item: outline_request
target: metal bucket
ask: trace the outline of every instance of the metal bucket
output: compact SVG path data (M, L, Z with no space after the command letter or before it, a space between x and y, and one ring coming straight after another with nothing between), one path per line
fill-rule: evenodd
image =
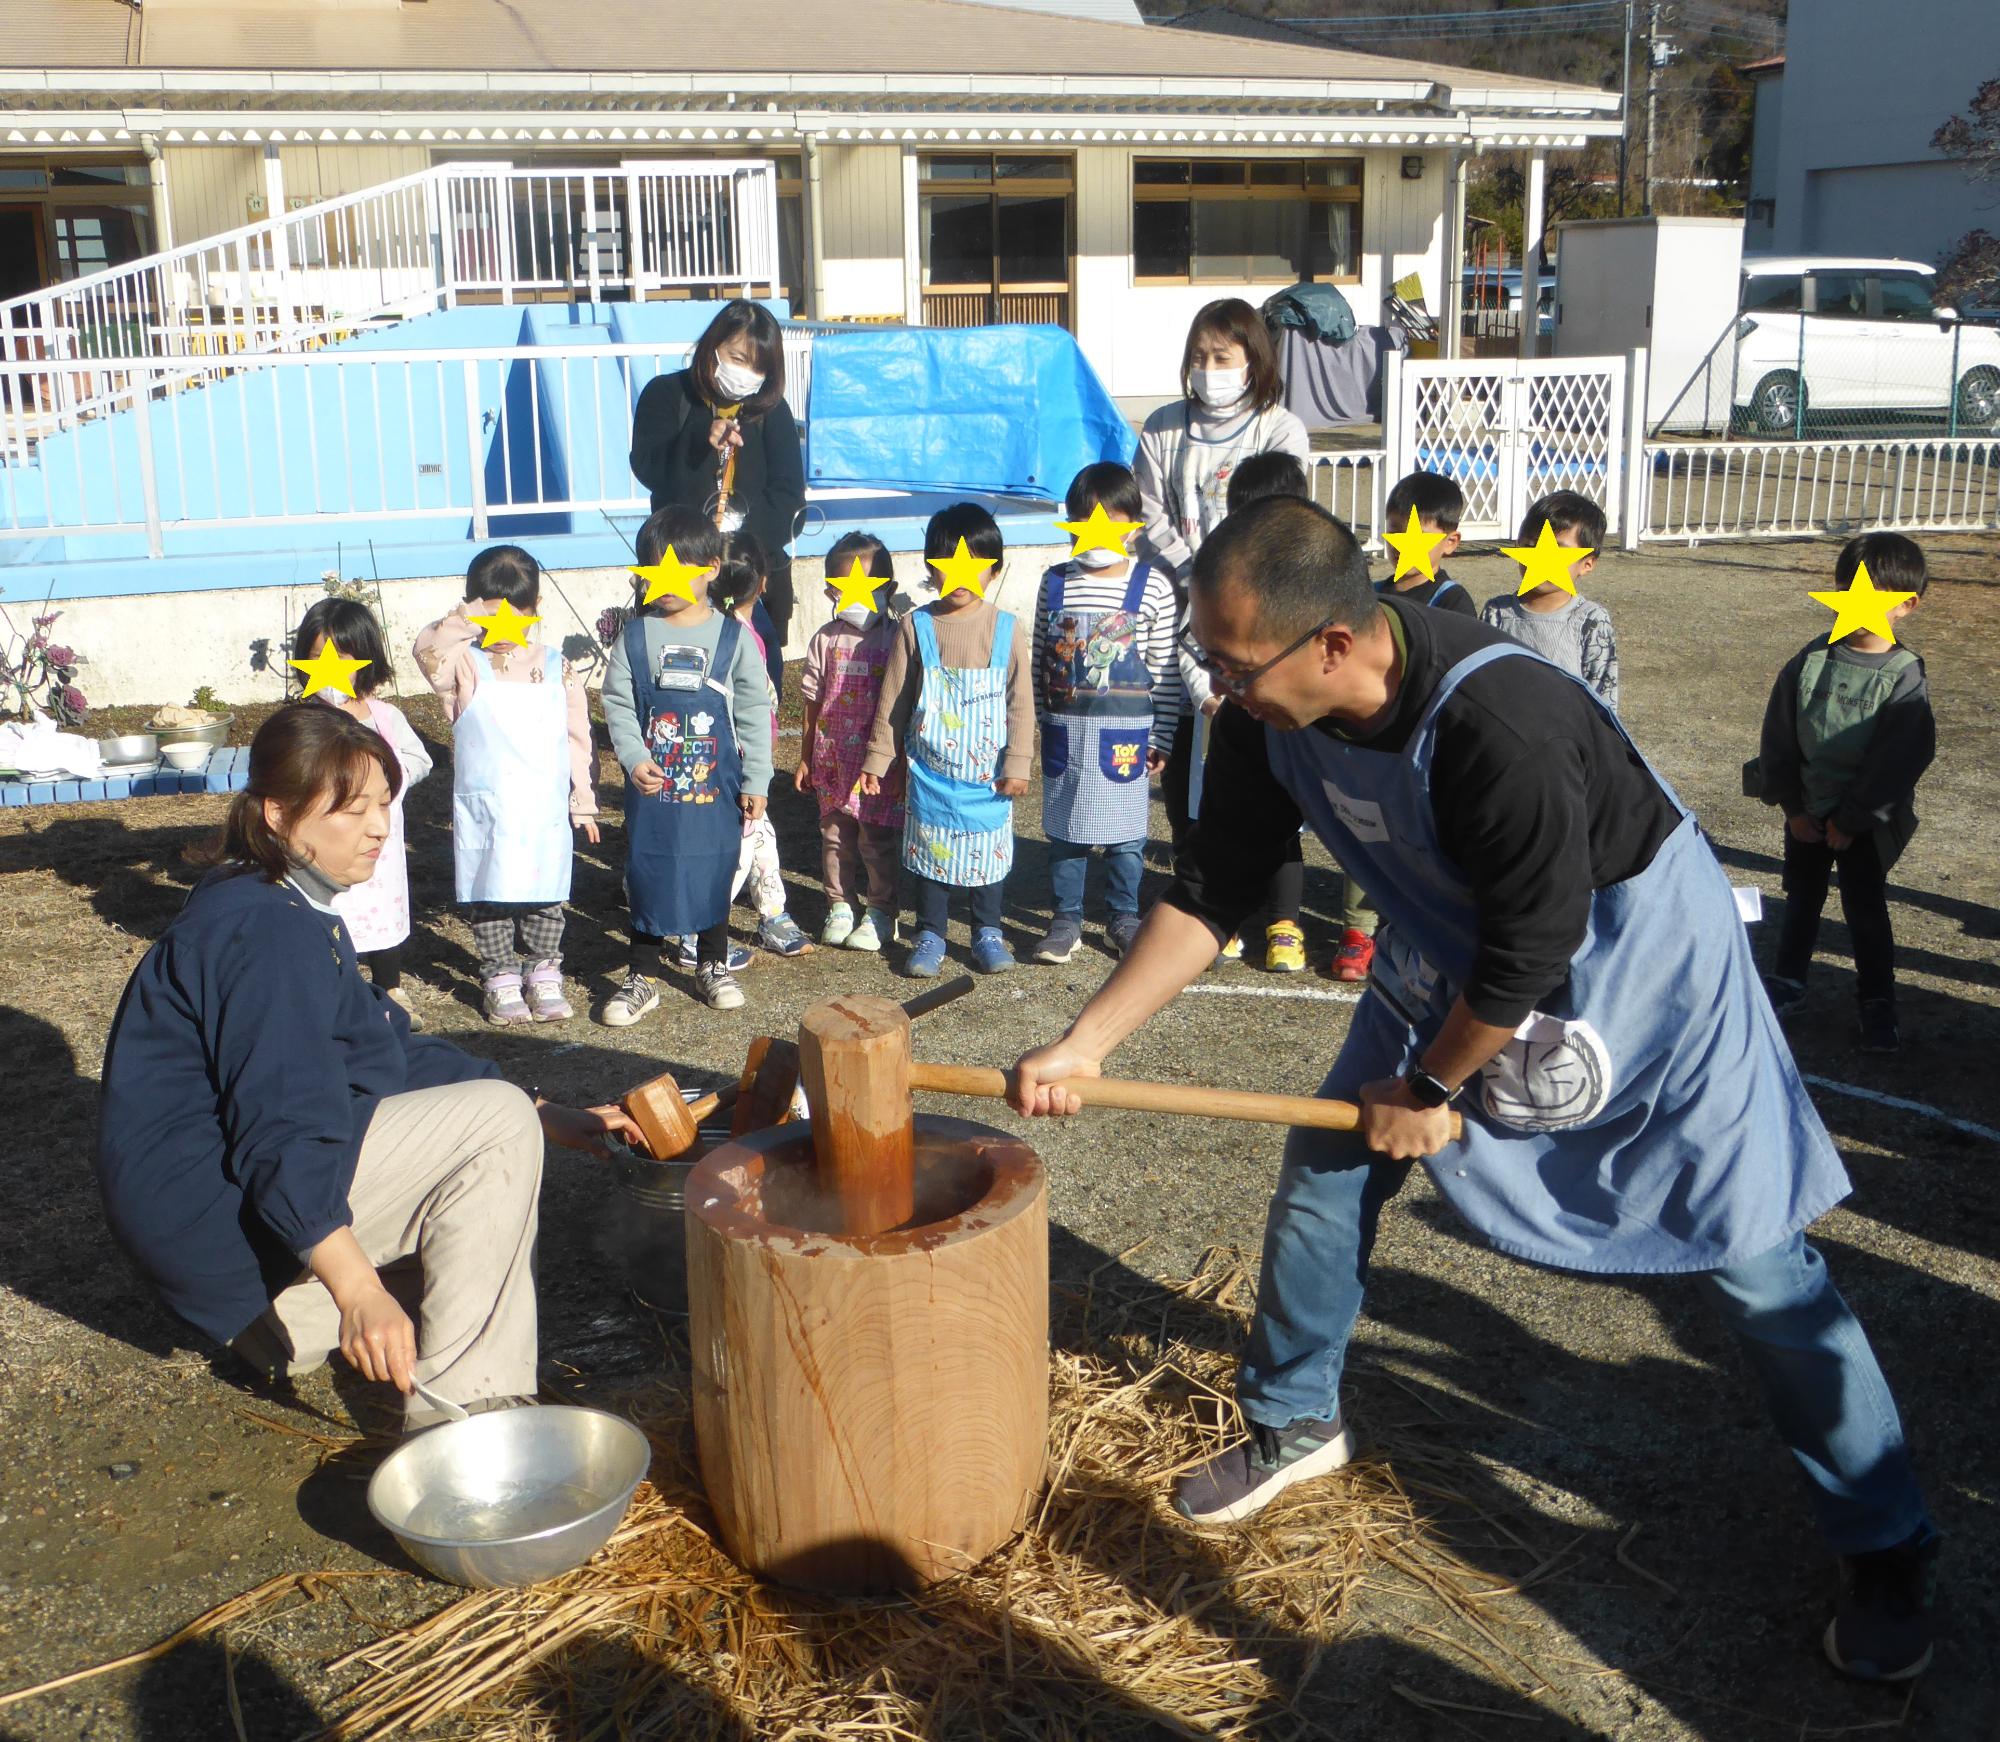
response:
M688 1311L684 1217L687 1182L697 1159L710 1148L730 1140L727 1117L700 1130L700 1144L687 1160L661 1163L621 1143L612 1142L614 1191L603 1239L628 1290L639 1303L658 1312L683 1315ZM684 1098L690 1103L709 1091L683 1089Z

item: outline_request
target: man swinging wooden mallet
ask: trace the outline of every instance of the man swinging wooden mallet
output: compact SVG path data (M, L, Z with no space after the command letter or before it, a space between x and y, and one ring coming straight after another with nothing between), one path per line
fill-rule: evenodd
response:
M1078 1110L1062 1079L1097 1074L1109 1053L1198 977L1250 913L1303 820L1361 885L1386 921L1368 992L1320 1094L1360 1102L1362 1141L1294 1129L1267 1224L1258 1305L1237 1388L1251 1436L1180 1480L1174 1504L1197 1523L1248 1518L1290 1484L1336 1468L1351 1456L1337 1389L1382 1205L1421 1159L1446 1198L1494 1247L1533 1262L1590 1274L1692 1273L1755 1367L1844 1577L1824 1648L1835 1667L1863 1679L1907 1680L1931 1660L1930 1596L1936 1543L1892 1398L1863 1332L1802 1230L1850 1189L1760 986L1727 880L1691 816L1600 702L1567 674L1482 626L1371 591L1364 556L1346 526L1309 502L1274 498L1233 515L1202 547L1193 575L1191 641L1229 707L1216 716L1202 818L1168 891L1111 977L1060 1039L1018 1063L1014 1105L1037 1115ZM1464 1111L1464 1140L1448 1141L1452 1108Z

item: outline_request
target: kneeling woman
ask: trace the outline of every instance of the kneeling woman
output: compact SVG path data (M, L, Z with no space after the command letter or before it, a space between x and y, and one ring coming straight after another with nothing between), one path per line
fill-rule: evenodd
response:
M411 1391L413 1378L464 1406L534 1394L538 1332L532 1269L544 1137L574 1148L598 1149L607 1130L633 1132L621 1110L553 1107L499 1080L497 1067L434 1037L412 1035L405 1014L363 978L333 898L369 877L389 832L401 770L384 740L344 711L297 703L271 716L251 745L249 787L235 798L209 873L133 973L111 1030L104 1072L98 1174L111 1228L175 1313L271 1374L307 1371L337 1349L359 1373L404 1391L406 1427L438 1419ZM418 1281L414 1323L382 1275Z

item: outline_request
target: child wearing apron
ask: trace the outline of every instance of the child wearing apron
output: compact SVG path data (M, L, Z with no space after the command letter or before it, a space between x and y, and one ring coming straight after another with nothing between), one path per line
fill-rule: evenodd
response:
M633 942L626 981L598 1013L605 1026L631 1026L659 1003L655 981L663 976L662 946L668 938L695 937L697 995L713 1009L740 1009L745 998L728 966L728 922L745 821L763 816L771 767L771 723L767 676L744 623L711 607L707 591L722 557L722 535L693 511L669 506L642 526L637 545L642 566L653 569L671 549L676 563L705 566L690 577L692 601L670 592L645 605L648 578L635 576L635 610L611 650L603 690L604 714L615 752L626 771L627 890Z
M887 548L870 534L853 532L835 544L825 560L828 576L846 576L858 561L876 586L871 604L849 603L815 633L806 651L801 686L806 710L796 788L816 794L820 819L823 879L829 905L820 942L872 954L894 939L897 913L896 885L904 820L903 769L895 764L872 796L860 791L862 768L898 626L888 606L894 568ZM829 580L825 590L829 600L838 603L842 589Z
M573 1012L563 991L560 956L573 861L572 824L593 844L598 840L590 726L582 683L561 653L530 636L523 624L538 620L540 567L530 553L504 544L483 550L468 568L464 604L417 636L415 660L443 701L453 725L453 835L456 901L465 906L481 964L483 1014L497 1025L568 1020ZM504 608L520 620L506 623Z
M1049 843L1052 920L1033 959L1054 965L1069 961L1081 943L1086 870L1094 848L1104 853L1107 910L1106 943L1113 954L1121 956L1139 927L1139 896L1150 799L1148 775L1163 765L1179 708L1174 645L1176 599L1167 573L1147 562L1134 563L1126 549L1093 545L1045 572L1037 605L1033 669L1043 768L1043 827ZM1065 505L1071 523L1084 522L1100 506L1112 521L1136 523L1142 510L1137 484L1123 465L1103 463L1086 468L1072 484Z
M981 973L1003 972L1015 964L1000 930L1004 881L1013 861L1012 799L1027 791L1027 762L1033 747L1033 701L1030 663L1019 624L984 596L997 582L1003 541L993 517L972 504L957 504L933 517L926 534L927 574L942 596L905 619L891 655L860 784L863 796L879 796L898 753L907 763L907 799L902 862L915 878L918 929L905 971L914 977L934 977L943 966L950 891L967 890L973 914L972 964Z

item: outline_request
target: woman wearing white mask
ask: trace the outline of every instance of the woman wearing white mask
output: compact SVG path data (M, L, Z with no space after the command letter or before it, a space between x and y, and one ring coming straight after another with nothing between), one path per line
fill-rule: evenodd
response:
M740 299L726 303L699 339L685 369L657 377L643 390L635 410L630 464L635 475L650 491L653 510L677 504L717 518L722 531L749 530L768 554L770 565L762 608L769 617L769 633L760 622L773 682L782 684L783 649L794 600L789 553L805 498L802 449L796 422L786 401L782 334L775 318L760 304Z
M1171 571L1183 601L1198 547L1226 515L1228 484L1237 466L1255 454L1277 451L1308 461L1311 441L1301 420L1281 406L1282 384L1275 349L1261 315L1242 298L1226 298L1205 305L1191 323L1181 365L1182 398L1154 411L1144 426L1134 469L1144 503L1144 547L1155 563ZM1188 794L1196 734L1189 723L1196 711L1211 717L1222 703L1191 656L1180 660L1186 700L1161 789L1178 851L1189 823Z

